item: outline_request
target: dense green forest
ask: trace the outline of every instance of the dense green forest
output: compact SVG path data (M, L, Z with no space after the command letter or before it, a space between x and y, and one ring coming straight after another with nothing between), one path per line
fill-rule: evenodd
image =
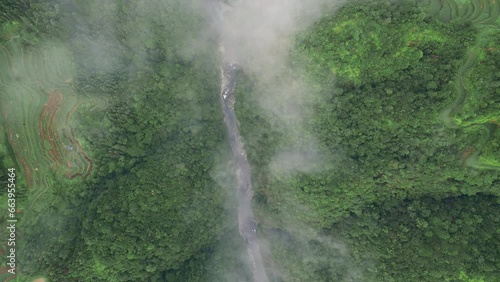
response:
M71 54L73 90L81 101L72 122L72 129L94 165L91 176L86 179L69 179L56 173L46 177L49 188L19 186L33 191L26 200L17 204L26 207L21 216L18 253L21 273L17 275L17 281L32 281L28 278L40 275L54 281L174 281L170 277L178 277L176 281L187 281L178 271L190 265L213 261L214 267L200 274L218 280L229 272L224 266L240 267L243 274L246 270L244 261L234 257L242 242L235 240L231 252L221 253L213 248L226 232L233 235L236 222L232 201L233 191L228 190L233 179L229 153L218 100L219 85L217 48L215 39L207 38L203 47L192 46L193 40L200 40L204 21L199 8L180 1L158 1L150 3L118 3L95 1L77 1L64 5L49 1L39 5L28 1L2 3L2 11L8 11L2 20L2 47L8 55L15 54L10 43L16 40L26 57L39 50L45 54L47 42L64 46ZM10 70L2 79L4 90L9 89ZM16 153L6 154L7 142L2 145L2 160L6 155L13 157ZM24 61L23 69L38 69L36 65ZM8 126L13 126L7 118L2 133L7 136ZM43 64L51 64L50 58L42 57ZM6 160L1 165L11 167L13 163ZM4 91L2 99L7 100L9 93ZM19 163L18 172L24 171ZM55 77L63 81L67 77Z
M272 173L273 156L302 142L287 137L287 122L258 109L258 93L265 91L251 75L240 73L237 110L253 171L253 180L258 192L256 206L261 220L264 237L275 238L270 242L278 281L453 281L466 281L470 278L496 282L500 276L498 259L499 217L498 138L496 116L498 86L498 65L495 61L497 25L482 26L459 14L453 19L440 19L425 6L409 1L352 1L332 15L326 15L311 28L297 35L295 47L290 54L292 64L313 87L309 94L314 100L314 117L307 125L320 145L320 155L330 156L330 162L322 171L312 172L293 171L278 175ZM454 82L459 74L469 92L459 105L456 101L459 94ZM474 63L467 72L459 73L471 53L477 51L482 61ZM444 116L448 107L453 107L453 113ZM309 232L308 228L322 231Z
M259 235L265 243L263 253L270 281L498 281L500 277L500 179L499 86L500 72L499 27L500 2L487 0L411 1L407 0L379 1L349 1L336 11L325 11L315 24L293 35L284 73L273 74L280 80L293 79L307 85L307 104L294 109L304 113L304 134L291 134L290 122L261 108L261 96L274 94L253 74L242 69L238 72L235 107L252 172ZM9 0L0 2L0 182L5 188L7 167L18 169L18 281L32 281L36 276L55 281L252 281L249 263L237 226L234 166L226 135L219 98L220 86L218 39L201 1L162 0L146 1L53 1ZM283 156L306 163L300 170L275 168ZM3 188L0 192L2 224L6 218L6 196Z

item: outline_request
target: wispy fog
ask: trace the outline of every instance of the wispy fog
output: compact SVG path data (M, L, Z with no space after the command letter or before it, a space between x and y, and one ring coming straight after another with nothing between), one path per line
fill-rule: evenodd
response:
M229 6L217 4L219 13L218 18L223 18L222 22L214 24L219 33L226 52L254 82L255 91L250 99L256 102L273 127L278 127L285 130L284 142L279 145L268 167L271 178L284 179L296 173L319 173L330 169L338 164L342 152L323 152L311 129L311 122L314 114L313 110L319 98L309 81L301 75L300 70L291 67L290 57L293 39L296 34L308 28L327 13L332 13L346 1L314 0L310 1L292 0L256 0L254 1L233 1ZM346 247L336 239L322 234L312 226L306 225L320 217L314 208L304 203L297 191L289 190L274 187L278 191L266 191L273 195L269 208L278 214L270 215L263 214L261 210L257 211L260 222L281 228L279 232L290 233L295 246L289 248L292 262L295 258L303 261L299 265L299 270L290 265L282 265L273 262L273 250L285 243L281 237L271 235L274 231L264 230L260 239L260 246L269 277L279 276L286 281L301 281L292 274L304 271L314 271L314 267L346 268L345 281L356 281L359 277L358 271L352 266ZM273 205L286 206L290 214L283 214L280 207L270 207ZM314 241L324 252L320 253L310 243ZM265 189L274 190L273 186Z
M283 126L286 130L287 145L283 143L272 164L275 172L293 171L318 171L327 166L325 161L332 161L332 158L327 158L323 153L319 153L319 147L307 123L311 118L313 106L316 100L309 84L290 68L290 60L291 42L295 34L309 27L323 15L327 12L331 13L345 1L314 0L310 1L292 0L258 0L254 1L233 1L230 6L218 4L219 12L224 14L224 21L215 25L220 33L226 51L255 82L257 90L252 98L257 101L273 126Z

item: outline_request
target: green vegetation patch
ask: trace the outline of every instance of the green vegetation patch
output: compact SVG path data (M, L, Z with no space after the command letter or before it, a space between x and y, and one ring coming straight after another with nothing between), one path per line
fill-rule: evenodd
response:
M462 79L467 90L467 94L463 106L456 115L456 119L460 119L462 125L466 126L472 124L493 123L500 124L500 71L498 67L500 64L500 50L498 46L500 46L500 29L491 29L483 34L475 50L478 58L472 68L466 73Z
M346 5L341 12L331 17L326 17L316 24L317 28L300 39L299 48L307 52L312 59L310 64L314 66L324 66L328 68L337 76L352 81L357 84L382 81L388 79L395 79L403 72L419 61L424 55L423 47L431 45L450 45L452 39L446 29L428 20L424 20L424 15L416 12L410 6L390 3L380 4L373 2L367 2L362 5ZM379 5L387 5L383 10L375 7Z
M368 269L374 276L375 281L455 281L466 278L465 272L470 277L482 278L486 281L495 281L500 274L497 266L499 246L497 242L500 237L498 227L499 221L498 198L481 194L470 196L449 197L440 200L424 197L399 203L386 203L381 206L374 206L365 210L362 216L352 216L351 219L333 227L331 233L346 239L353 248L353 260L359 263L376 262L376 266Z

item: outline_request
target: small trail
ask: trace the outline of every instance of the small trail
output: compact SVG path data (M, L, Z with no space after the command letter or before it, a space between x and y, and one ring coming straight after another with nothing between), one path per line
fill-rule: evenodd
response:
M466 72L473 67L476 61L476 54L473 49L469 53L467 60L459 69L456 75L454 83L455 87L455 91L457 96L454 102L441 111L440 116L441 121L449 128L461 128L461 126L457 125L453 117L454 112L462 106L466 97L466 91L463 80Z
M239 131L238 124L234 109L235 98L233 93L236 85L235 73L237 68L236 64L226 58L223 45L221 45L220 50L223 56L223 61L221 67L221 90L220 97L224 116L224 120L228 134L230 144L236 166L236 172L238 187L238 214L239 230L240 234L244 240L252 267L254 281L259 282L267 282L268 279L260 251L256 229L256 221L251 206L253 195L253 191L251 181L251 170Z

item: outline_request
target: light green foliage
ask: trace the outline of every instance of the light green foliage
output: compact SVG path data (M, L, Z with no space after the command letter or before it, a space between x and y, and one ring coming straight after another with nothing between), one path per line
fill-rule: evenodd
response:
M491 29L482 34L481 38L475 50L477 59L466 74L462 79L467 92L463 107L458 111L457 116L461 121L461 125L466 125L489 122L497 124L500 123L499 107L500 87L500 70L497 69L500 62L500 52L499 45L500 31L497 29Z
M495 131L488 143L483 146L479 156L479 164L487 167L494 168L500 168L500 130L492 128Z
M424 15L416 12L410 6L386 2L382 4L374 2L368 2L362 5L353 5L343 8L345 12L329 17L325 17L318 23L316 29L303 38L300 46L308 52L309 56L313 59L311 63L314 67L319 66L329 68L335 75L358 84L398 78L402 72L418 62L424 55L425 50L422 46L432 46L446 42L451 43L449 36L445 30L424 20ZM376 8L377 5L386 5L384 10ZM415 22L421 22L417 26ZM317 41L316 38L323 38Z
M482 278L472 278L469 276L463 271L461 271L459 275L459 281L470 282L484 282L486 281Z

